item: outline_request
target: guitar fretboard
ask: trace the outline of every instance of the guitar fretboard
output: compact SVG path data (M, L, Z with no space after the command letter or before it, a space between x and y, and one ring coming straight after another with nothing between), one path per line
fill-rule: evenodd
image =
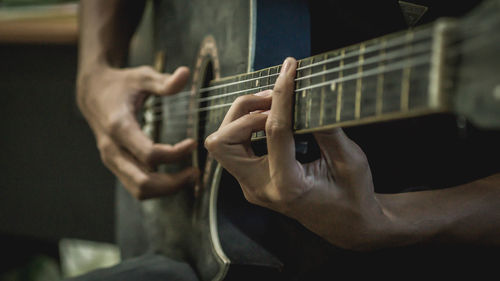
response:
M341 126L416 115L427 112L440 110L442 105L441 99L433 89L432 77L440 66L435 63L441 61L442 32L436 24L415 31L411 30L372 40L298 61L295 90L295 104L293 116L293 130L297 133L312 131L327 127ZM273 88L282 65L265 69L212 82L199 100L202 104L199 111L207 111L207 135L217 129L231 104L239 96ZM262 133L256 133L254 137L261 137Z
M390 35L304 59L299 60L295 81L295 102L293 112L293 129L295 133L304 133L339 126L347 126L392 119L408 117L446 110L447 105L441 85L447 22L438 22L431 25ZM198 118L191 118L204 127L203 138L217 130L229 108L237 97L273 88L282 66L278 65L269 68L212 81L208 88L201 88L194 100L198 106L195 111L187 114L197 114ZM176 123L173 115L165 116L171 125ZM252 138L260 138L264 136L264 132L256 132ZM186 120L186 114L181 113L180 119ZM180 129L185 130L186 123L181 123ZM170 106L178 106L173 102L169 102Z

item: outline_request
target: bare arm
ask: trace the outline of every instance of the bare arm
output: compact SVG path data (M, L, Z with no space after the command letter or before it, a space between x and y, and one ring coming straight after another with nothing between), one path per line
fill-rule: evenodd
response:
M404 222L397 230L401 231L403 236L408 236L412 241L417 239L441 242L463 242L477 244L489 244L500 245L500 172L488 177L455 187L446 189L387 195L378 194L377 196L388 214L394 217L396 221Z
M336 246L357 250L367 250L413 244L419 242L456 242L500 245L500 174L460 186L441 190L384 195L375 193L369 164L363 151L339 129L316 133L315 137L321 149L322 157L318 160L304 165L296 161L294 140L291 128L294 79L296 66L295 60L288 58L283 65L282 71L273 90L238 98L228 112L219 129L206 139L205 145L212 154L239 182L246 198L250 202L282 213L295 219ZM250 146L251 132L266 129L268 155L256 156Z
M190 71L185 67L180 67L172 74L158 73L150 67L122 68L128 53L129 42L141 17L145 1L127 0L82 0L81 5L81 22L77 92L77 101L79 107L95 134L97 143L103 162L120 180L131 194L140 200L169 194L186 185L198 174L194 168L188 168L176 174L165 174L153 172L154 165L176 161L189 155L197 144L192 140L188 139L174 145L153 143L148 137L143 134L135 118L136 113L147 95L168 95L177 93L186 84Z
M79 60L79 75L87 73L98 67L123 67L127 56L130 40L141 18L145 3L145 0L129 1L131 0L112 0L108 1L90 0L82 0L80 7L80 25Z

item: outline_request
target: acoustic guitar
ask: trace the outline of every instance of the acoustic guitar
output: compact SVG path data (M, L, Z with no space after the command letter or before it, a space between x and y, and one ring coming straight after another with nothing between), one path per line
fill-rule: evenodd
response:
M156 2L155 10L167 11L165 15L153 23L154 37L151 53L155 54L155 67L161 71L171 71L180 65L188 65L192 71L192 81L186 90L171 97L149 97L145 102L142 116L143 130L157 142L174 143L188 137L198 140L199 146L189 163L159 166L159 170L167 172L177 171L188 165L198 166L202 173L195 189L185 189L172 196L143 202L142 207L154 249L171 257L188 261L202 280L290 280L309 274L314 281L313 272L336 265L332 256L345 254L289 218L246 202L237 183L203 148L204 139L218 128L232 102L239 96L272 88L280 71L280 62L287 56L298 57L293 114L293 130L297 136L297 156L314 157L314 147L307 133L335 127L343 127L446 112L463 116L481 128L500 128L500 0L488 0L462 19L441 19L436 22L310 57L309 15L306 2L301 0L279 1L253 0L181 0ZM253 138L256 150L265 153L265 132L255 132ZM291 259L292 254L301 258Z

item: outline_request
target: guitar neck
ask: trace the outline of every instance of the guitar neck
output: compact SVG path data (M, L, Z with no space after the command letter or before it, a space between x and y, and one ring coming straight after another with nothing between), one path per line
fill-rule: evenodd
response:
M299 60L295 81L295 101L293 111L293 129L296 134L318 131L329 128L350 126L449 111L449 88L443 83L447 68L445 51L450 32L455 23L449 20L442 20L420 28L393 34L315 56ZM197 107L195 111L187 114L195 114L198 125L204 126L203 134L197 137L204 138L218 129L229 108L237 97L273 88L282 66L278 65L261 70L211 81L209 87L200 89L196 98ZM193 125L175 121L175 117L185 120L186 113L170 114L177 111L178 103L167 102L168 111L155 115L161 115L172 123L178 123L177 129L182 130ZM147 128L157 119L146 114ZM265 138L264 132L256 132L251 139ZM189 92L184 92L180 97L188 97Z
M297 133L305 133L338 126L351 126L367 123L445 111L447 102L441 81L444 63L445 32L449 22L438 22L419 29L397 33L312 57L299 60L295 82L295 103L293 117L293 130ZM278 65L266 69L213 81L209 87L204 89L201 101L200 111L208 111L208 134L217 129L231 104L239 96L273 88L282 65ZM263 132L255 133L254 138L263 137Z

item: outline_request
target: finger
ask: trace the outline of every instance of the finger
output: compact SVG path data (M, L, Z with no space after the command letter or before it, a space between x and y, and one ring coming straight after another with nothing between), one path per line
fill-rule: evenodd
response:
M335 128L335 129L314 133L315 138L324 156L331 171L336 179L343 178L348 178L352 179L361 178L358 173L362 173L369 169L367 160L365 155L357 144L347 137L341 128Z
M294 84L294 80L296 68L296 61L292 58L287 58L283 64L282 69L274 87L272 95L272 104L266 124L266 132L268 151L270 172L273 177L278 176L286 176L283 171L292 171L295 165L295 147L292 130L292 111Z
M129 192L135 197L139 199L145 199L170 194L175 192L182 187L194 182L198 175L198 171L193 168L187 168L176 174L170 174L154 173L148 172L146 168L131 155L127 152L111 142L108 142L105 149L101 149L101 154L106 165L118 178Z
M189 69L186 67L178 67L172 75L158 72L153 69L149 67L144 67L137 70L141 72L139 76L138 85L141 89L156 95L171 95L177 93L183 89L187 82L189 77Z
M209 136L205 141L205 147L225 169L229 171L240 183L246 183L248 178L252 177L252 182L256 181L255 175L259 175L260 179L264 179L268 171L267 164L264 168L260 165L263 161L258 161L259 158L255 156L250 145L250 139L253 132L263 130L265 126L267 114L248 114L228 124Z
M352 147L352 142L345 134L342 129L338 128L323 131L314 133L315 139L325 155L327 155L330 160L337 162L343 162L347 160L351 157L352 152L351 145Z
M205 139L205 146L209 152L211 152L216 158L218 160L220 159L224 161L230 155L226 153L225 149L229 146L235 146L236 148L240 148L240 151L233 152L234 155L243 156L249 156L254 155L249 146L250 139L253 132L259 131L264 129L266 123L267 115L258 113L256 114L247 114L221 128ZM223 166L227 167L223 163Z
M186 140L173 146L165 144L154 144L152 140L143 133L139 126L138 122L130 115L124 115L121 120L117 120L111 126L110 134L114 140L120 144L145 165L151 166L161 163L168 163L179 160L187 155L196 147L196 142L191 139Z
M145 199L169 195L172 194L185 187L194 185L199 173L197 169L190 167L176 173L172 174L154 173L149 173L147 178L143 181L142 181L138 187L139 191L138 199Z
M137 159L143 163L147 163L151 153L153 145L153 141L142 132L137 121L131 114L123 114L111 121L107 128L109 128L109 134L115 142L119 143L122 146L135 156Z
M269 109L272 101L271 96L272 90L266 90L253 95L246 95L238 97L233 103L226 114L220 126L221 128L225 126L231 122L251 112L258 110L265 110Z
M189 73L189 68L185 67L180 67L175 70L175 71L169 78L165 85L165 86L159 94L166 95L172 95L177 93L181 91L185 86L188 81L189 76L190 72Z
M192 139L186 139L182 141L172 146L172 145L156 143L154 144L148 163L154 165L161 163L173 163L181 160L185 158L191 154L197 146L197 142Z

